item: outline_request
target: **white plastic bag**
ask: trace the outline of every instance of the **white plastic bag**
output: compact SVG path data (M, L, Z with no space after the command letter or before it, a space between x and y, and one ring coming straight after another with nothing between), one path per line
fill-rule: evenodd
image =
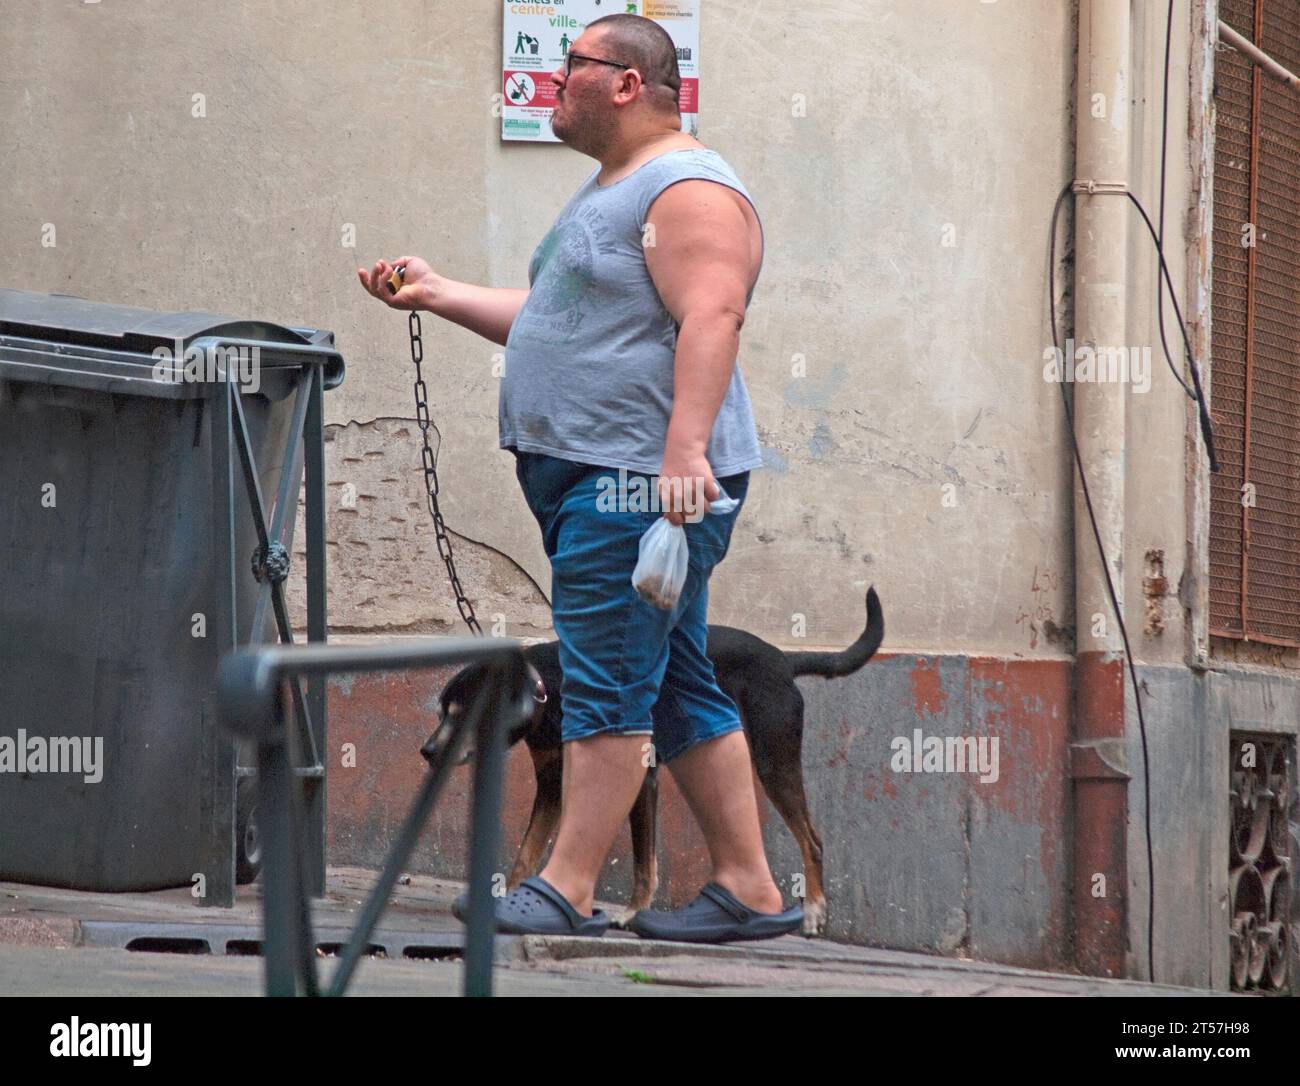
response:
M639 548L638 561L632 576L632 582L642 600L658 608L671 611L676 605L687 577L688 565L688 544L685 529L662 517L641 537ZM732 499L719 486L719 497L710 503L708 513L726 514L734 511L738 503Z

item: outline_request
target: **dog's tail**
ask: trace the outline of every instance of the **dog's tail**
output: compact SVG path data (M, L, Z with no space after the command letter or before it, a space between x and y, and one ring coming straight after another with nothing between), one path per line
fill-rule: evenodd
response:
M884 634L884 623L882 607L873 585L868 590L866 598L867 622L863 632L853 644L839 652L786 651L785 655L791 666L794 675L818 675L829 678L843 677L853 673L866 664L877 651L882 642Z

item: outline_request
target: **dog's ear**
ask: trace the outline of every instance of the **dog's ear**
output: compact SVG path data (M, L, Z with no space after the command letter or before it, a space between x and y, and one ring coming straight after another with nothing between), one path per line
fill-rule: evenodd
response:
M452 677L441 691L440 698L440 708L444 718L450 713L461 712L467 699L466 690L472 678L471 669L463 669Z

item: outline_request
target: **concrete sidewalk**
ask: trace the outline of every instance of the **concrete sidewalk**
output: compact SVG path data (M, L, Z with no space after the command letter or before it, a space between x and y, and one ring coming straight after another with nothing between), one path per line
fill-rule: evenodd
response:
M545 936L498 936L496 991L505 996L638 996L710 994L779 995L1126 995L1216 995L1209 991L1043 972L955 958L844 945L792 935L760 943L707 947L644 940L613 930L601 939ZM235 909L197 907L187 889L121 894L89 893L0 882L0 971L7 995L257 995L262 989L260 886L242 887ZM464 884L414 875L400 884L373 940L375 954L361 963L349 991L361 995L457 995L462 983L463 926L450 915L450 903ZM327 898L314 904L313 918L323 981L335 966L334 947L345 939L375 874L356 868L330 868Z

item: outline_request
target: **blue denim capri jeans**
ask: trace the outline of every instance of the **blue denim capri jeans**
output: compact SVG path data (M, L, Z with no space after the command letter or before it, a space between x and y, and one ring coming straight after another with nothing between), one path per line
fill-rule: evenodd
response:
M641 600L631 582L641 537L663 514L640 508L602 508L619 487L619 470L511 449L516 454L516 474L529 507L539 525L552 570L552 611L564 678L561 693L563 743L600 734L653 736L655 762L667 763L696 745L743 728L736 704L719 688L707 650L708 578L725 554L748 489L749 471L717 479L727 494L741 503L729 514L710 513L685 526L689 551L688 574L678 605L669 613ZM629 492L640 478L646 496L654 492L654 477L625 471Z

